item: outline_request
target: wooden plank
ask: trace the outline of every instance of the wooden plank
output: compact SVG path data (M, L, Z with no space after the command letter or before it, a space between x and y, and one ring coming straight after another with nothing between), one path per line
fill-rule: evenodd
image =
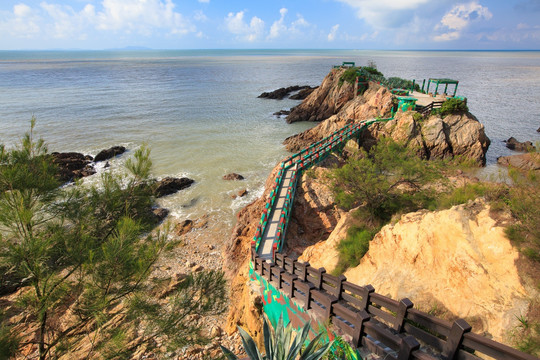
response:
M419 325L423 327L436 334L441 335L445 338L447 338L449 334L451 327L451 323L445 320L439 319L425 313L415 309L411 309L407 312L406 319Z
M443 340L423 330L416 327L409 323L404 323L404 331L409 334L413 336L420 341L430 346L436 350L441 353L444 348L446 342Z
M394 323L395 323L396 319L393 315L385 311L375 307L371 305L369 305L367 310L369 314L370 314L374 317L377 317L381 319L379 320L383 320L389 324L393 327Z
M390 298L381 295L376 293L372 293L370 297L370 300L372 304L376 304L384 307L393 312L398 312L399 302Z

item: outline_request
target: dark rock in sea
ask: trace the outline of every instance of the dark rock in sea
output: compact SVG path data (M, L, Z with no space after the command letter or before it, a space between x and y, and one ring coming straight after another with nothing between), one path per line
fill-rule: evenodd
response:
M194 183L194 180L187 178L177 178L167 177L157 182L156 188L154 193L157 198L172 194L189 187Z
M290 111L288 110L281 110L272 114L278 117L285 116L290 114Z
M318 88L319 87L307 87L307 88L300 90L298 93L291 96L289 98L293 100L303 100L309 96L314 90Z
M126 150L126 148L122 146L113 146L113 147L103 150L98 153L94 159L95 162L98 162L110 159L118 155L123 154Z
M161 222L166 218L169 213L169 210L165 208L154 208L156 209L152 209L153 216L155 217L156 223L160 223Z
M241 175L235 173L231 173L223 176L223 180L244 180L244 177Z
M271 92L264 92L260 95L257 97L259 98L276 99L280 100L286 97L287 96L292 92L307 89L311 87L309 86L303 86L295 85L297 86L292 86L285 88L281 88Z
M512 150L519 151L527 151L530 149L535 149L531 141L520 142L513 137L510 137L509 139L505 141L506 143L506 147Z
M53 152L52 155L54 163L58 166L59 172L59 179L64 182L70 181L76 179L95 174L96 172L91 164L91 160L86 156L80 153L72 152L67 152L63 153Z
M241 190L237 193L238 197L243 197L247 195L248 193L247 189L243 189Z
M537 130L537 132L540 132L540 126Z

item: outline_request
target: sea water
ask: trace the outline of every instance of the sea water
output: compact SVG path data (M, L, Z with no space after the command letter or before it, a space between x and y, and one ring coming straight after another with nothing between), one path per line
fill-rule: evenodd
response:
M423 79L443 77L459 80L458 95L467 96L470 110L483 123L492 142L488 155L488 165L493 167L497 157L511 154L502 141L512 136L520 140L538 141L540 137L536 131L540 124L540 52L442 52L324 50L151 50L143 51L0 51L0 142L11 146L28 130L31 116L37 117L36 132L46 140L51 151L76 151L94 155L100 150L115 145L125 145L130 151L111 164L119 167L129 153L144 143L151 148L155 177L188 176L196 181L192 187L160 200L177 219L194 218L209 213L216 214L225 227L230 227L238 210L261 195L265 179L274 165L288 154L281 143L286 137L312 127L313 123L286 124L285 119L271 115L277 111L297 105L300 101L258 99L260 93L291 85L319 85L332 66L347 61L354 61L361 66L372 60L387 77L397 76L421 83ZM224 181L221 176L234 171L246 177L245 181ZM233 195L244 188L248 190L247 197L232 199ZM91 177L85 181L92 182L98 177Z

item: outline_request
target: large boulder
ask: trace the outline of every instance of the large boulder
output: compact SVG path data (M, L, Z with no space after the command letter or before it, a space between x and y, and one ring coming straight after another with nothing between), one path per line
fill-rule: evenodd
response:
M314 90L309 86L302 86L296 85L285 88L281 88L270 92L264 92L258 96L258 98L275 99L281 100L287 96L292 92L297 91L301 91L297 95L301 94L306 96L309 95L309 91ZM302 98L297 97L298 100L302 100Z
M194 180L187 178L180 178L166 177L157 182L156 188L154 193L157 198L172 194L189 187L194 183Z
M127 149L123 146L114 146L108 149L105 149L101 151L95 156L94 161L98 162L110 159L118 155L123 154L126 150Z
M244 180L244 177L242 175L235 173L229 173L231 174L227 174L222 177L223 180L229 180L227 181L238 180Z

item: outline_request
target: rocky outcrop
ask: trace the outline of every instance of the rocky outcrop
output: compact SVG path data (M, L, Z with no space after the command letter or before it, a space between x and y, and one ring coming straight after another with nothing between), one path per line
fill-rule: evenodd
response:
M293 95L292 94L289 98L293 100L303 100L307 98L317 87L309 87L309 86L301 90L297 93Z
M449 157L460 156L474 161L479 165L485 165L487 150L490 144L490 139L485 135L484 126L469 112L449 115L443 118L435 114L420 122L414 120L413 112L398 112L393 120L386 123L380 123L374 124L361 135L361 145L368 149L381 137L389 137L416 150L419 155L428 159L441 159Z
M387 89L370 82L370 88L362 95L356 97L347 103L338 114L331 116L327 119L316 126L301 133L287 138L284 143L288 151L295 152L300 150L306 147L312 143L318 141L344 126L348 123L370 119L380 116L389 116L392 106L392 95ZM299 106L303 106L309 99L308 99Z
M346 81L339 86L339 79L346 69L333 69L324 79L320 87L311 93L302 103L291 110L291 114L287 118L287 122L291 123L299 121L320 121L326 119L331 116L338 113L345 104L354 97L354 86Z
M257 97L259 98L276 99L280 100L288 96L291 92L300 91L297 95L300 95L294 99L301 100L303 99L314 89L309 86L301 86L297 85L295 86L291 86L286 88L282 88L275 90L271 92L264 92ZM293 99L293 97L290 98Z
M497 159L497 163L503 166L507 166L515 168L520 170L527 171L532 170L536 171L540 171L540 153L525 153L527 154L522 154L510 156L500 157Z
M52 155L54 163L58 166L59 174L59 179L63 182L71 181L95 174L96 172L92 164L92 157L90 156L75 152L65 152L61 153L57 152L53 152Z
M372 284L377 292L398 299L408 297L420 308L429 310L434 306L444 307L454 316L469 319L474 326L472 331L490 333L496 341L505 340L508 331L517 325L517 314L527 314L531 288L526 290L523 286L515 264L520 255L504 235L504 225L512 221L510 217L499 214L495 220L490 214L490 207L482 199L437 212L421 211L404 215L396 224L384 226L371 242L369 250L356 268L350 269L345 273L348 280L357 284ZM305 257L315 264L314 258Z
M126 150L127 149L123 146L114 146L108 149L105 149L101 151L95 156L94 161L98 162L110 159L118 155L123 154Z
M535 148L531 141L520 142L516 139L514 137L510 137L509 139L505 141L506 145L506 147L512 150L526 152L524 151L534 150Z
M168 195L172 194L189 187L194 183L194 179L184 178L180 178L166 177L157 182L156 187L154 191L155 196L159 198Z

